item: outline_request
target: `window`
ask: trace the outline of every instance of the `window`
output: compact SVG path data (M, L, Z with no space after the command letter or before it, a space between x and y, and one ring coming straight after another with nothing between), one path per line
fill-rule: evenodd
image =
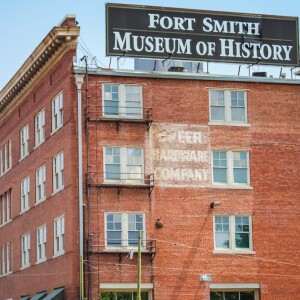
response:
M210 294L210 300L255 300L255 292L253 291L211 291Z
M136 295L137 288L137 284L135 283L100 283L100 292L101 300L136 300L137 294ZM141 283L141 300L152 300L152 297L153 283Z
M249 156L248 152L244 151L213 151L212 159L213 159L212 166L213 164L213 184L232 185L250 185L249 174Z
M26 234L24 234L21 238L21 252L22 250L21 257L21 267L24 268L29 266L30 264L30 234L28 233Z
M11 220L11 189L7 191L4 194L0 195L0 226L1 226L7 223Z
M130 183L140 182L144 182L143 154L143 149L139 148L112 147L105 147L105 180L112 180L116 181L125 180Z
M221 123L219 124L228 123L236 123L238 124L247 123L247 112L246 105L247 101L246 96L246 91L221 90L210 90L210 121L213 123Z
M110 292L101 292L101 300L136 300L137 298L137 292L135 291L112 291ZM146 291L142 291L141 294L141 300L150 300L149 294L150 293Z
M260 284L258 283L211 283L210 286L210 300L259 300L259 294Z
M53 192L56 192L64 188L64 156L63 152L58 153L53 159Z
M135 213L105 213L106 241L106 247L138 247L138 233L140 229L142 232L142 244L145 248L146 243L145 238L145 219L143 214Z
M6 172L12 168L12 141L10 140L0 148L0 176L4 175Z
M29 209L29 202L30 184L30 180L29 176L25 178L21 181L21 212L23 212Z
M36 201L37 203L41 201L45 200L46 196L46 169L45 165L44 165L37 169L36 174Z
M43 108L35 117L35 145L36 147L45 141L45 111Z
M244 250L252 250L252 239L251 216L215 215L214 218L215 250L227 250L231 251Z
M11 258L12 252L12 247L11 242L9 242L4 245L1 246L1 275L6 275L12 272L12 256Z
M41 262L46 260L46 227L44 224L44 226L37 228L37 262Z
M54 132L63 126L63 95L61 91L52 101L52 132Z
M109 117L116 117L127 118L142 119L142 89L140 85L104 84L103 87L103 110L104 116Z
M54 221L54 255L60 255L64 253L65 245L64 234L65 236L64 223L64 216L60 217L55 220Z
M28 124L21 129L20 134L20 158L22 159L26 156L27 156L29 152L28 148L29 142L29 128Z

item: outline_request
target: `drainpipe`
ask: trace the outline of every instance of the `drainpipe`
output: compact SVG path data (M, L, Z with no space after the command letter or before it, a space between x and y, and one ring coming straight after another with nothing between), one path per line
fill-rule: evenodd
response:
M83 167L82 160L82 97L81 88L84 81L84 75L79 74L75 74L75 83L77 87L78 112L78 170L78 194L79 216L79 263L80 269L79 267L80 275L80 300L84 300L84 287L83 264L83 172L82 165Z

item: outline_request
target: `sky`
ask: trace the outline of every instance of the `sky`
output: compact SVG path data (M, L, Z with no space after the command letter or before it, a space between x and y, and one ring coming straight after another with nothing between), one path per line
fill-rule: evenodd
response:
M110 58L105 56L105 2L114 3L148 5L169 7L188 8L192 9L263 14L300 17L300 0L183 0L129 0L106 1L102 0L0 0L0 35L1 39L0 72L0 90L2 89L53 27L58 25L67 14L75 14L80 27L80 36L79 41L81 48L85 48L92 56L96 56L99 67L108 67ZM211 73L226 74L238 74L238 65L231 64L209 63L208 66L205 62L204 67L204 71L208 70ZM277 78L281 72L280 67L254 66L250 71L265 71ZM126 58L120 68L129 68L133 66L132 59ZM249 70L246 65L241 65L240 75L248 75ZM116 58L112 58L111 68L117 68ZM290 68L283 68L282 72L286 73L290 77ZM82 57L86 53L79 51L78 58Z

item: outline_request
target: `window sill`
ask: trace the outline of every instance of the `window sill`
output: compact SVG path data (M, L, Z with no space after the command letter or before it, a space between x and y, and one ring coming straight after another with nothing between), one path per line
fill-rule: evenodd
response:
M140 180L106 180L108 179L104 180L103 184L112 185L133 185L131 186L138 185L147 185L144 181Z
M64 126L62 125L59 126L59 127L54 130L50 133L50 136L54 135L57 131L60 131L58 130Z
M223 249L225 250L215 250L214 249L213 254L228 254L232 255L236 254L238 255L243 254L248 255L252 255L256 254L256 252L252 250L249 249L245 250L227 250Z
M0 228L8 224L13 220L11 219L6 222L0 225Z
M30 267L30 263L28 264L27 264L21 267L20 270L23 270Z
M65 254L65 251L64 250L59 252L54 253L54 255L52 257L53 259L63 255Z
M29 151L28 153L20 158L19 162L20 162L26 158L29 154Z
M47 261L47 260L46 256L45 258L43 258L37 261L35 264L36 265L40 264Z
M46 197L37 201L35 201L37 202L33 205L36 206L45 201L46 199Z
M225 185L227 184L221 185L214 184L210 186L210 188L223 189L240 189L249 190L253 190L253 187L252 186L244 185Z
M20 211L19 215L21 215L26 212L29 211L30 207L28 207Z
M105 253L127 253L131 251L134 251L132 252L137 253L138 251L138 247L119 247L117 248L106 248L102 251ZM143 253L149 253L150 251L145 249L143 246L141 249L142 254Z
M2 173L1 172L0 177L4 176L6 173L9 173L7 172L11 170L11 167L9 168Z
M35 146L33 149L35 150L45 142L45 140L43 140L43 141L36 145Z
M60 188L54 191L53 192L51 196L53 196L58 193L64 189L64 186L61 186Z
M214 121L210 121L209 120L208 125L215 126L227 126L244 127L249 127L252 126L248 123L230 122L226 122L218 121L220 122Z
M11 270L10 272L0 275L0 277L4 277L13 273Z

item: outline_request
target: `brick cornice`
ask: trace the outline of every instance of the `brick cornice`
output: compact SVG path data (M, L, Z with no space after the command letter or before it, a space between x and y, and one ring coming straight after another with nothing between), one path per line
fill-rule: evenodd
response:
M22 95L27 90L28 84L43 69L52 62L53 58L56 57L67 48L76 48L77 44L77 37L79 36L80 28L76 26L69 27L65 26L58 27L54 27L37 47L11 79L0 92L0 115L2 115L7 108L14 100L18 96Z

